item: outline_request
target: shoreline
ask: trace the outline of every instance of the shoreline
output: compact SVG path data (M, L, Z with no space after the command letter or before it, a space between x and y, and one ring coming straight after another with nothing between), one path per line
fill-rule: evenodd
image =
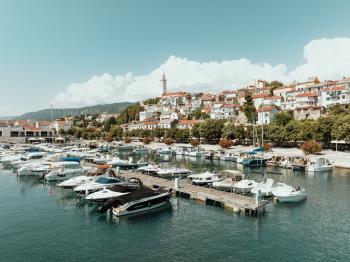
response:
M337 151L327 150L323 150L320 154L316 155L305 155L301 149L297 148L283 148L277 147L272 149L272 151L265 153L269 156L274 155L282 155L290 157L295 156L305 157L311 159L316 159L320 157L326 158L332 162L334 162L336 168L350 169L350 152ZM202 144L197 147L207 150L224 150L228 152L237 152L251 150L257 147L249 146L235 146L231 148L227 149L223 149L221 146L217 145ZM152 148L150 149L155 149L161 147L167 146L163 143L157 142L152 142L146 146ZM175 143L168 146L173 148L179 146L190 146L190 144L180 143ZM138 145L143 144L142 142L130 142L133 144Z

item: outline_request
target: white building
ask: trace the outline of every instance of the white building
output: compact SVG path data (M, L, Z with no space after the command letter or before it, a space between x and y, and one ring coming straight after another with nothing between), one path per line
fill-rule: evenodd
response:
M335 86L333 87L329 87L322 90L320 94L320 104L325 107L338 104L346 104L350 103L350 91L345 88L347 87L343 86Z
M262 124L268 124L272 123L275 117L278 112L278 111L275 107L267 106L266 107L262 107L258 109L258 119L257 123L261 125Z
M316 93L302 93L297 95L296 95L295 99L296 107L313 106L317 106L318 104L318 94Z

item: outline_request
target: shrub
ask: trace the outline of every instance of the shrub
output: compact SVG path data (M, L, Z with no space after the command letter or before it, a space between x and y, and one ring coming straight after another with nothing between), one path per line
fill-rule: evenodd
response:
M190 139L190 144L195 147L197 147L200 143L201 142L197 139L192 139L191 141Z
M164 140L163 138L163 143L167 144L165 145L170 145L174 143L176 141L170 138L165 138Z
M263 147L265 151L271 151L272 147L272 144L268 143L264 143Z
M142 141L144 144L148 144L152 142L153 140L153 139L149 137L145 137L145 139L144 137Z
M219 145L224 148L228 148L232 146L233 144L234 143L230 140L226 139L222 139L219 141Z
M125 137L124 140L125 143L130 143L131 141L132 140L128 137Z
M300 149L306 154L316 154L321 152L322 150L322 145L314 140L311 140L304 142L300 147Z

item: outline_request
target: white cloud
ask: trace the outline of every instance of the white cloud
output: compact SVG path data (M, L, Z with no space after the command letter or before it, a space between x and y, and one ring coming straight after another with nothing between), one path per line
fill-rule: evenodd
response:
M248 84L255 79L278 80L286 82L299 81L305 80L308 77L317 75L321 79L337 79L350 74L350 38L335 38L333 39L320 39L309 42L304 48L304 53L305 63L290 71L287 70L287 66L283 64L274 66L267 63L255 64L246 59L233 60L217 62L215 61L202 63L174 56L170 56L166 62L148 74L135 76L131 72L124 75L118 75L114 77L106 73L100 76L94 76L88 81L84 83L75 83L70 85L64 92L57 95L53 102L54 106L58 108L87 106L91 105L124 101L138 101L146 98L160 95L161 91L161 84L159 80L163 71L167 74L169 90L200 91L215 91L227 89L232 89L244 86Z

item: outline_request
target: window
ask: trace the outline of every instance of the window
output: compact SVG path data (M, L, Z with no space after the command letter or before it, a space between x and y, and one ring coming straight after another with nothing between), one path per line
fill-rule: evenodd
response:
M2 135L2 130L0 130L0 138Z
M19 132L17 131L11 131L10 134L11 137L18 137L19 136Z

